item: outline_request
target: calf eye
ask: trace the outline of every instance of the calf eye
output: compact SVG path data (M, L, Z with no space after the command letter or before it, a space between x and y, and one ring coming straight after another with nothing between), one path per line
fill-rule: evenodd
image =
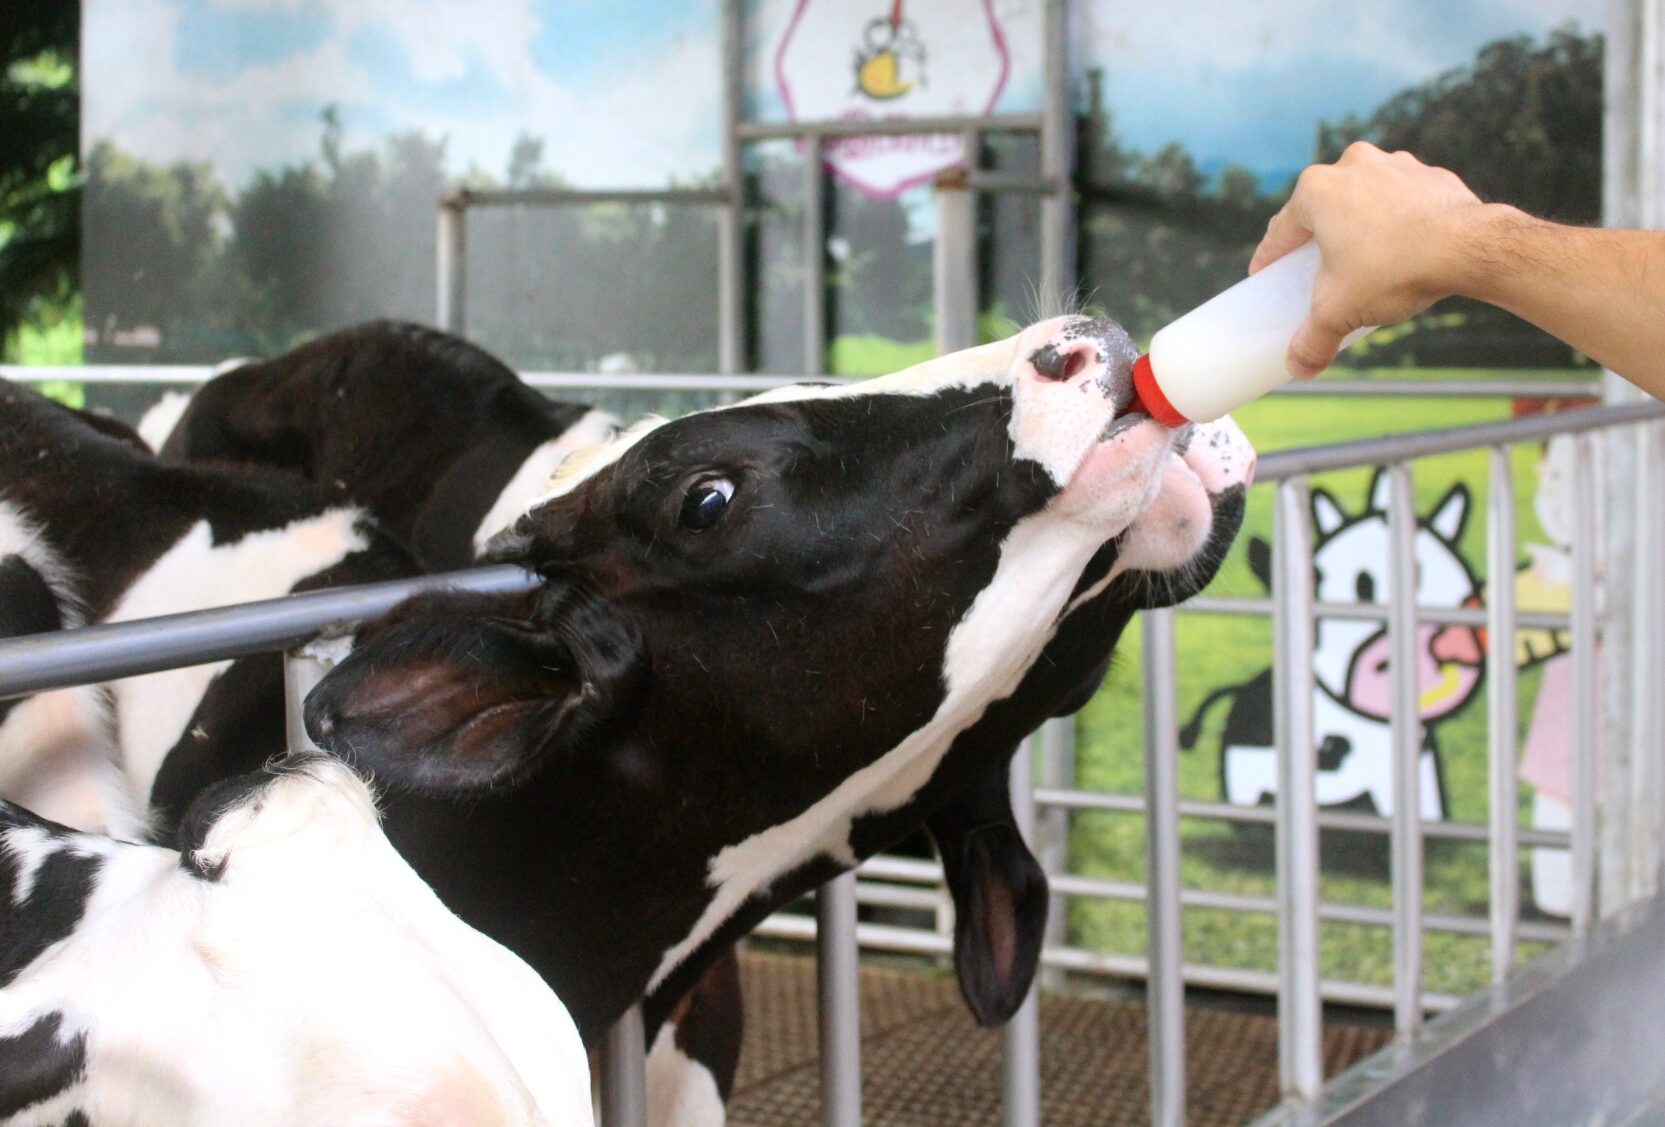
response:
M679 522L682 527L694 531L701 531L711 527L721 518L735 492L735 487L732 481L726 478L710 478L699 481L689 488L681 507Z

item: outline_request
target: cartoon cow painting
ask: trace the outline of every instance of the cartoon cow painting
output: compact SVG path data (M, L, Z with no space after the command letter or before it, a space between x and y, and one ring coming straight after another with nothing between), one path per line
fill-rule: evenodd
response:
M1390 815L1394 805L1392 774L1390 642L1385 622L1320 617L1316 633L1314 719L1318 766L1316 792L1319 804ZM1350 516L1330 492L1314 489L1311 509L1317 536L1314 559L1317 598L1323 603L1385 603L1389 587L1388 477L1379 471L1372 482L1366 509ZM1417 630L1418 692L1425 731L1418 775L1421 816L1428 820L1444 819L1447 806L1435 727L1472 699L1481 681L1484 646L1473 628L1421 624ZM1207 713L1219 700L1232 699L1221 739L1221 786L1228 802L1247 806L1274 800L1277 790L1277 763L1272 731L1272 688L1270 668L1245 683L1218 690L1206 697L1180 735L1183 747L1194 747ZM1416 544L1418 603L1433 608L1479 604L1477 578L1456 547L1472 505L1468 489L1459 482L1419 522ZM1270 590L1270 547L1257 537L1249 545L1251 568Z

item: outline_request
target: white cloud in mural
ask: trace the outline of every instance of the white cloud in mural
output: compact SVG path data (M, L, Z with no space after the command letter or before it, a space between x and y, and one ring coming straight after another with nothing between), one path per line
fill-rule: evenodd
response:
M546 166L582 187L656 185L713 172L718 159L717 116L719 83L716 34L678 36L657 54L620 59L604 83L563 83L540 68L531 54L544 0L338 0L322 9L307 0L212 0L212 8L242 12L284 12L301 19L314 12L322 25L321 41L269 63L245 63L229 74L181 66L178 45L182 12L179 0L87 0L84 23L86 144L106 138L147 161L210 161L224 181L242 185L255 170L304 160L317 151L323 106L339 105L352 145L410 129L445 138L454 172L476 166L500 175L515 138L525 131L544 139ZM394 44L393 61L353 49L371 37ZM470 96L445 105L447 84L471 82ZM422 97L407 97L409 82L432 88Z

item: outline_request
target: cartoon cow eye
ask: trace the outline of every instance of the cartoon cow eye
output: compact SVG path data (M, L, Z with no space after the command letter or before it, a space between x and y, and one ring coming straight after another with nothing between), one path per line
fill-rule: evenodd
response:
M1374 578L1369 572L1359 572L1356 578L1355 591L1358 603L1375 603L1375 583Z
M735 485L729 478L715 477L701 480L693 484L685 495L680 511L679 522L682 527L691 531L703 531L713 526L722 516L735 492Z

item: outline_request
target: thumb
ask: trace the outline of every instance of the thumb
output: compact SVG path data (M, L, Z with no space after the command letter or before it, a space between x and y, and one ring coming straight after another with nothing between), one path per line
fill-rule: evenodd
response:
M1313 377L1330 365L1338 354L1345 332L1320 324L1313 316L1309 316L1298 329L1291 341L1286 356L1286 366L1291 375L1303 378Z

